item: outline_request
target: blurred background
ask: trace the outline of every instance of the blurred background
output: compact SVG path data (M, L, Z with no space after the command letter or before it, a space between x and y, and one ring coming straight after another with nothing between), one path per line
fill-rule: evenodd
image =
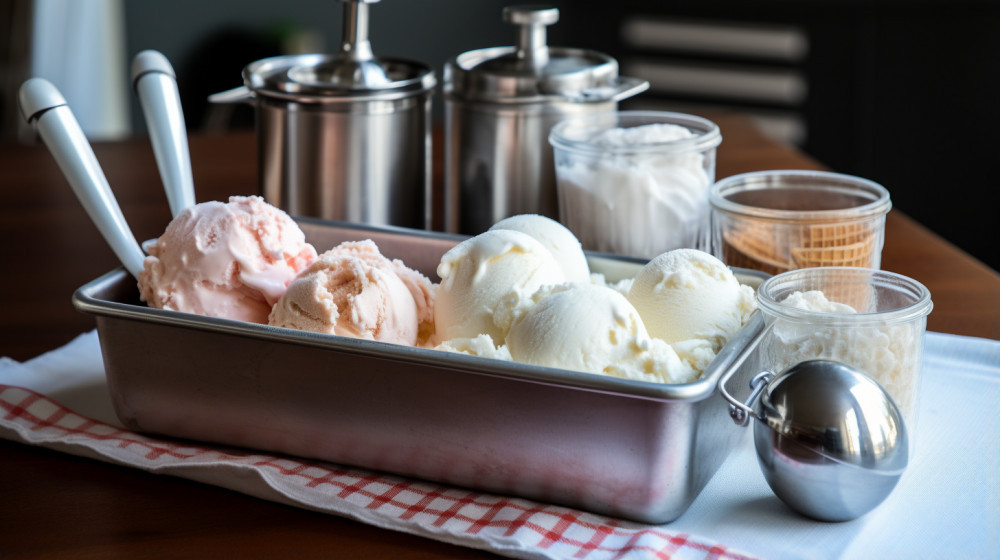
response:
M648 79L652 89L621 104L623 109L663 109L694 113L722 108L748 113L768 135L794 145L836 171L867 177L888 187L895 206L995 269L1000 269L993 203L998 182L992 175L996 131L1000 125L1000 79L1000 3L993 0L896 1L892 0L619 0L612 2L554 0L547 3L560 9L560 21L548 30L549 44L597 50L617 58L622 75ZM34 142L16 110L16 90L28 76L46 77L63 92L92 141L144 134L141 112L129 88L129 65L134 54L144 49L160 50L177 71L187 125L193 132L253 127L253 113L249 106L209 106L206 96L241 85L242 66L264 57L301 52L337 52L341 37L342 4L336 0L173 0L0 0L0 138L4 142ZM502 21L502 8L517 2L494 0L384 0L371 7L370 37L375 55L420 60L440 72L446 60L468 50L515 43L514 29ZM435 119L444 119L439 95L434 106Z

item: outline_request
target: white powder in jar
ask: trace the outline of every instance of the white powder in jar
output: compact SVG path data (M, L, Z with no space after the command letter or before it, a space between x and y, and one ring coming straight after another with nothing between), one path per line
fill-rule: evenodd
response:
M840 324L823 325L822 321L807 324L778 318L773 323L767 344L764 345L765 359L778 372L800 362L813 359L825 359L837 361L856 367L877 380L892 397L908 422L912 422L916 406L917 378L919 373L922 338L922 324L913 321L895 324L882 324L860 323L856 326ZM822 291L794 292L778 303L802 310L841 315L857 314L853 308L845 304L829 301Z
M569 155L557 159L556 166L562 220L577 236L586 249L649 258L676 248L703 248L706 241L709 210L707 191L712 179L705 167L710 164L701 152L691 149L678 150L669 146L671 142L694 137L694 133L682 126L671 124L652 124L635 127L608 129L591 139L589 143L609 150L599 156ZM662 150L652 151L648 146L662 144ZM629 147L642 148L630 152Z

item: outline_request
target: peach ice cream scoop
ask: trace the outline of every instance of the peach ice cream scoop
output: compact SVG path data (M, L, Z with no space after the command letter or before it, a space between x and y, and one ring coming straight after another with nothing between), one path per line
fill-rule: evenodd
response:
M233 196L227 202L207 201L186 209L174 218L160 237L150 246L138 279L141 299L152 307L188 312L208 316L260 323L266 323L272 307L284 293L292 279L316 258L315 248L305 241L304 233L285 212L267 203L259 196Z
M418 324L422 339L433 330L434 309L437 287L431 280L421 273L406 266L401 259L390 259L382 255L374 241L367 239L365 240L344 242L326 253L345 255L360 259L373 266L382 267L391 271L399 278L409 291L416 305Z
M290 284L287 291L271 311L269 325L415 346L421 338L430 332L433 319L434 286L425 276L408 268L400 260L391 260L381 255L373 241L367 240L359 242L346 242L320 255L315 262Z

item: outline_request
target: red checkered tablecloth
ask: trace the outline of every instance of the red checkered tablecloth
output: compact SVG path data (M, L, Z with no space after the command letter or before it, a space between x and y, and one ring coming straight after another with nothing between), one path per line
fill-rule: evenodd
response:
M747 558L734 547L771 560L902 558L1000 558L1000 415L995 414L1000 397L1000 341L927 333L914 454L903 478L884 504L854 522L820 523L796 515L776 499L759 470L751 438L746 438L734 451L683 516L663 526L644 525L537 502L482 493L346 467L177 440L153 438L122 429L112 407L97 335L93 330L62 347L23 363L0 356L0 438L224 487L264 499L355 519L364 523L517 558L699 558Z
M0 385L0 437L159 473L168 474L220 486L270 500L348 517L365 523L518 558L552 558L605 559L628 558L695 559L745 559L751 557L702 538L661 527L632 523L563 507L460 489L327 463L196 444L190 442L149 437L85 417L39 393L19 386Z

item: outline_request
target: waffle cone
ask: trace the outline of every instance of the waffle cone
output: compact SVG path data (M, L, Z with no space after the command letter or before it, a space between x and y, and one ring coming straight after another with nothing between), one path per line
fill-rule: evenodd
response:
M841 224L812 224L801 228L801 241L793 246L812 249L821 248L831 248L842 247L862 243L871 239L872 233L869 225L857 222Z
M792 263L786 258L781 258L772 239L768 239L759 231L743 230L736 230L728 232L723 236L723 260L727 265L762 271L769 274L777 274L793 269Z
M806 224L799 226L780 223L754 222L742 222L723 234L723 258L728 265L760 270L770 274L778 274L792 269L825 266L871 266L876 244L869 224L859 223L831 224Z
M791 249L792 260L796 268L805 268L825 266L855 266L866 267L871 266L874 247L874 239L870 236L861 241L845 245L824 246L816 248L812 247L801 247Z

